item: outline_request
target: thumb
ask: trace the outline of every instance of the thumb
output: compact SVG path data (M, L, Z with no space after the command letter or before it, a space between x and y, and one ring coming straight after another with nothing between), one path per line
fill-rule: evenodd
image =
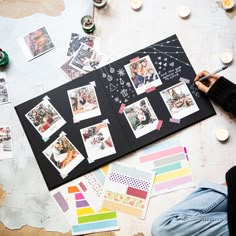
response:
M209 88L205 85L202 83L198 81L195 82L195 83L199 90L205 93L206 95L209 90Z

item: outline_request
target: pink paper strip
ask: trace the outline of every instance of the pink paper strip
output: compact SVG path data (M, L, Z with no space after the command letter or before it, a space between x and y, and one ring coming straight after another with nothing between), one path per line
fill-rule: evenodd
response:
M122 114L124 109L126 105L122 103L119 110L119 114Z
M142 163L150 161L152 161L165 157L181 152L183 152L183 148L182 146L178 146L176 147L175 147L165 150L157 152L147 155L140 157L140 162Z
M139 60L141 58L138 57L136 57L132 59L131 58L130 63L132 63Z
M166 189L170 189L180 185L188 183L193 181L192 176L186 176L179 178L169 181L158 184L154 186L154 188L156 192L159 191Z
M79 200L84 199L84 195L83 197L82 193L76 193L75 196L75 200Z
M146 90L146 93L149 93L156 90L156 87L154 86L151 87Z
M158 130L160 130L162 126L163 122L163 120L159 120L156 128Z
M184 151L187 159L189 162L189 160L186 147L184 147Z

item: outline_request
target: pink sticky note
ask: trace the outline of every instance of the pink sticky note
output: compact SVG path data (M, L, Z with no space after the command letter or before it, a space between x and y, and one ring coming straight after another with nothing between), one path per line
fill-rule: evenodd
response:
M119 113L122 114L125 107L125 104L122 103L119 110Z
M163 122L163 120L159 120L156 128L158 130L160 130L162 126Z
M130 63L132 63L139 60L139 57L136 57L132 59L131 58Z
M149 93L156 90L156 87L154 86L151 87L146 90L146 93Z

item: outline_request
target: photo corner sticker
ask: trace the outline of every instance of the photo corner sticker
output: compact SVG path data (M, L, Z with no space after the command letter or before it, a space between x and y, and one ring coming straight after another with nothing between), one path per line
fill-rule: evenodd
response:
M163 83L162 82L149 56L144 56L146 57L139 58L135 60L124 66L127 73L133 86L134 87L137 94L139 95L146 92L152 90L154 86L155 87L159 86Z
M198 111L199 111L199 109L190 91L185 82L180 82L160 92L160 94L167 108L170 113L171 117L177 120L179 120L192 114Z

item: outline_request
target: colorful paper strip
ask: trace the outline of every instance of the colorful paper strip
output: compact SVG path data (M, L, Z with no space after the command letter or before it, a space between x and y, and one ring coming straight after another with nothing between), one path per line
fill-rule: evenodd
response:
M115 219L116 217L116 212L111 211L113 212L102 213L90 215L86 216L78 217L78 223L81 224L85 223L98 221L102 221L110 219Z
M127 191L127 195L129 195L140 198L144 199L148 198L147 197L148 192L147 191L143 191L135 188L129 187L128 187Z

